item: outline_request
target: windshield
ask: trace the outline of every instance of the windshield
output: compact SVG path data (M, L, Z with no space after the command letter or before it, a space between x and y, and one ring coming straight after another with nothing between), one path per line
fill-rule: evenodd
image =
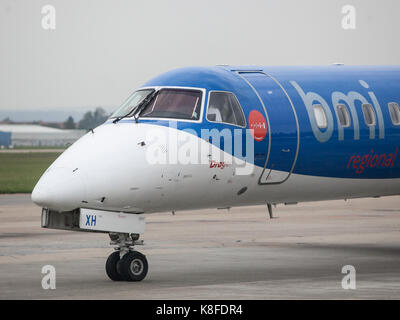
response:
M154 89L142 89L144 90L139 90L135 92L117 109L111 116L111 118L115 118L124 117L130 114L138 104L144 100L148 95L154 91Z
M148 105L144 108L140 114L140 117L172 118L178 119L199 120L200 115L202 92L198 90L180 89L161 89Z

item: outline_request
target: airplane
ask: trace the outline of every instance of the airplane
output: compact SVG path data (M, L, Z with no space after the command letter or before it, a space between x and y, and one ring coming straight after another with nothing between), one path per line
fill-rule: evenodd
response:
M67 230L108 233L115 250L106 260L106 274L113 281L142 281L149 270L145 255L134 249L144 241L138 239L145 230L145 215L158 212L257 205L265 205L271 217L273 205L313 201L398 195L400 191L399 147L400 143L400 66L348 66L336 64L324 66L240 66L184 67L164 73L150 80L132 93L105 123L91 130L62 153L40 178L32 193L32 201L42 208L42 227Z

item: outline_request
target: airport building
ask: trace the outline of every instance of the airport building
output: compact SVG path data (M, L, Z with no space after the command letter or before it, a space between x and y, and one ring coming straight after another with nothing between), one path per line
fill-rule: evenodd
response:
M38 125L12 124L0 124L0 147L14 147L19 146L34 147L62 147L70 145L86 133L86 130L69 130L46 127Z

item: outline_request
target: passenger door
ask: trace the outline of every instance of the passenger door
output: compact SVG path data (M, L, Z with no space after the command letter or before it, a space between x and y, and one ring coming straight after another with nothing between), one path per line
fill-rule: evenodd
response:
M297 117L295 110L289 97L280 84L274 79L265 73L258 71L252 72L237 72L249 85L257 95L263 107L269 125L268 132L268 139L265 139L268 150L264 168L259 178L259 184L276 184L281 183L288 179L294 168L297 157L299 142L299 130Z

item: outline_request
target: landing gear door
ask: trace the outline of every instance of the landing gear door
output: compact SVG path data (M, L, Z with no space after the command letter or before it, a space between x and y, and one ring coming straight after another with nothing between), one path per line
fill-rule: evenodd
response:
M297 157L299 145L299 129L297 115L290 99L283 87L274 79L265 73L258 71L252 72L237 72L249 85L258 97L264 109L265 115L269 126L268 131L268 139L264 139L265 143L265 147L267 150L265 164L259 179L259 184L276 184L281 183L287 180L294 168Z

